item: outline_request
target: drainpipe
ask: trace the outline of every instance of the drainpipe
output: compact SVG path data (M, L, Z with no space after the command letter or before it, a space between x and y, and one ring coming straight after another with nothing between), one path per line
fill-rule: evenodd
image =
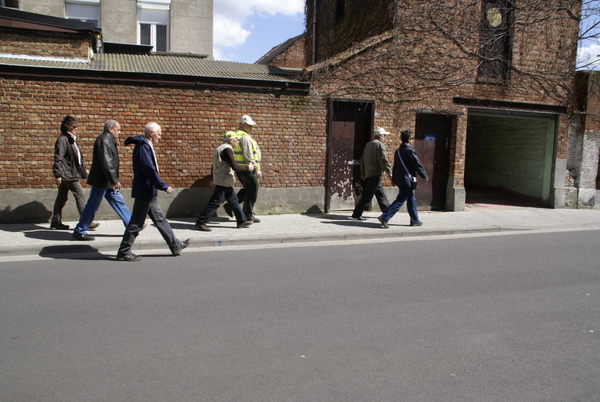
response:
M316 36L317 20L317 0L313 0L313 33L312 37L313 41L312 46L312 64L314 65L316 62L316 56L317 40Z

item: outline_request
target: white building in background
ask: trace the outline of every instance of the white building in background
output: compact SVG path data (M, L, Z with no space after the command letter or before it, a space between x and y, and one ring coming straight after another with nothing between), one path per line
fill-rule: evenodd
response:
M148 45L152 45L155 52L189 53L207 55L212 58L213 36L213 0L0 0L0 6L17 8L23 11L95 23L102 31L103 42Z

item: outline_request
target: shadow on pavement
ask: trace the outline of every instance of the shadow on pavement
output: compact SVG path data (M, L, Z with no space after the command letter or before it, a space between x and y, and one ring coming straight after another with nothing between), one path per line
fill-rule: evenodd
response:
M112 258L99 252L98 250L87 244L78 245L58 246L49 246L45 247L40 251L39 256L44 258L76 260L109 260Z

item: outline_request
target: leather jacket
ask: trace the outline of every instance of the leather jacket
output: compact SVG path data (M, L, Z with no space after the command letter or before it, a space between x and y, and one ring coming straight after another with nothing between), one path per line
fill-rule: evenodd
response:
M93 156L92 163L87 182L90 185L99 187L112 188L119 180L119 157L114 137L108 132L105 131L99 135L95 141L93 149Z
M55 151L53 169L54 177L59 177L66 181L78 181L82 178L87 178L87 171L84 159L80 149L76 143L74 137L69 134L61 134L57 139L55 145ZM78 152L81 157L80 160L78 156Z

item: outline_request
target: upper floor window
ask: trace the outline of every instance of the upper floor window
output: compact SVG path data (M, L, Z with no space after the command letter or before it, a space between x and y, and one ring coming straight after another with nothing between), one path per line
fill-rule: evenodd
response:
M65 7L66 17L69 19L76 19L85 22L94 23L96 27L100 27L100 0L66 0Z
M19 9L19 0L0 0L0 6L11 8Z
M482 11L480 33L480 39L478 75L482 79L501 80L508 78L509 66L511 59L511 44L512 7L509 0L482 0Z
M336 2L335 15L335 21L338 22L345 18L346 12L346 0L337 0Z
M152 45L155 52L165 52L169 51L169 30L170 8L170 1L148 0L143 1L138 1L138 43L145 45Z

